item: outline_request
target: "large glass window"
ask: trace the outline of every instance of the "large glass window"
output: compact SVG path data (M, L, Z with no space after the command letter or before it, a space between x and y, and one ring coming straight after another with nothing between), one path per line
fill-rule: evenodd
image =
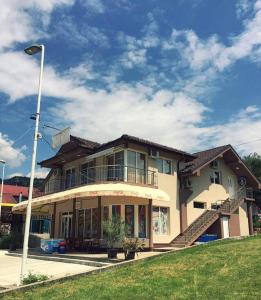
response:
M79 211L78 209L78 236L79 238L83 238L84 236L84 209L80 209Z
M92 224L91 219L92 215L91 213L91 209L85 209L85 222L84 237L86 238L90 238L92 237L91 222Z
M124 151L120 151L108 156L107 155L106 161L107 159L107 179L108 181L119 180L123 180L124 174Z
M162 207L153 207L152 220L153 226L153 230L156 235L164 235L168 234L168 208Z
M138 232L139 238L146 238L146 206L144 205L139 205L138 208L138 224L139 228Z
M32 233L39 233L37 234L49 233L50 231L50 229L51 221L49 216L32 216L31 222L31 226L30 231Z
M67 238L71 237L72 223L72 213L63 213L61 217L61 237L63 238Z
M134 205L125 205L125 223L127 226L127 236L130 237L134 237Z
M171 174L171 161L169 160L158 158L156 161L158 172L161 173L167 174Z
M95 174L94 161L91 161L86 163L81 166L81 184L84 184L91 183L95 182Z
M121 205L112 205L112 217L115 218L120 218L121 216Z
M90 238L97 237L98 229L98 208L90 208L88 209L79 209L77 215L77 232L78 238Z
M76 182L75 169L76 168L72 168L67 170L66 171L65 185L65 189L66 188L74 187Z
M127 177L129 182L140 183L145 183L146 178L145 165L146 167L145 161L146 157L145 154L133 151L128 150L127 153Z

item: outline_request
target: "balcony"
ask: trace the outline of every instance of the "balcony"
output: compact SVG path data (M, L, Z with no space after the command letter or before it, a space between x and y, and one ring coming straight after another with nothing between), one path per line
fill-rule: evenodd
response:
M72 173L68 176L65 175L58 179L51 179L46 182L45 189L45 194L49 194L58 192L77 187L86 185L108 183L117 182L133 184L145 186L157 187L157 173L158 172L154 171L127 166L119 165L105 165L101 166L98 166L86 168L86 169L79 173Z

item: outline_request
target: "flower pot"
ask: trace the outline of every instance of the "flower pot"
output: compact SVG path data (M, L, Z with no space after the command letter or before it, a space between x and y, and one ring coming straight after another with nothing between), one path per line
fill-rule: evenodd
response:
M128 251L125 257L125 260L131 260L135 259L135 257L136 251Z
M118 250L113 248L109 248L108 250L107 248L108 258L111 259L116 259L117 257Z

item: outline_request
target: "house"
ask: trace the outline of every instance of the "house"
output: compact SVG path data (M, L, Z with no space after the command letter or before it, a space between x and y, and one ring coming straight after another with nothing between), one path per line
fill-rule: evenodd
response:
M52 221L50 235L55 238L67 238L73 241L81 239L93 239L101 241L103 237L102 221L115 216L121 216L129 226L128 236L143 238L148 248L170 245L181 247L190 245L194 242L204 233L216 234L220 238L253 234L252 213L253 194L251 190L260 188L260 183L246 166L231 145L227 145L192 154L166 146L128 135L123 135L118 139L102 144L71 136L70 141L62 146L55 156L40 162L40 166L51 169L45 181L45 195L33 199L32 206L32 214L51 216ZM24 213L27 205L26 201L16 205L13 209L13 213Z
M13 221L12 209L17 203L28 200L28 195L29 189L25 186L8 184L4 184L3 187L3 197L1 205L1 228L3 232L8 233L10 232L10 227ZM40 216L34 216L32 217L31 226L31 231L39 233L39 230L41 226L41 223L43 223L39 217ZM41 194L38 189L34 188L34 195L37 196L41 195ZM49 217L43 216L43 217L44 220ZM45 222L45 227L47 227L47 225Z

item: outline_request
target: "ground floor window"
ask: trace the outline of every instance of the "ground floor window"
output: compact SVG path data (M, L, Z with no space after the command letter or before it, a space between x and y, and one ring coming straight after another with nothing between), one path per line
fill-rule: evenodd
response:
M112 205L112 217L115 218L115 217L120 218L121 216L121 205Z
M194 201L193 203L193 207L196 208L201 209L205 209L206 207L206 203L204 202Z
M98 208L89 208L87 209L79 209L77 212L77 234L78 238L93 238L97 237L98 223Z
M168 234L168 218L169 220L168 213L168 208L154 206L153 209L152 217L153 229L155 235L164 235Z
M31 223L30 232L33 233L43 234L44 233L50 233L51 220L49 216L32 216Z
M146 206L144 205L139 205L138 208L138 226L139 230L138 232L139 238L146 238Z
M128 237L134 237L134 225L135 227L134 218L134 205L126 205L125 208L125 223L127 226L127 233Z

